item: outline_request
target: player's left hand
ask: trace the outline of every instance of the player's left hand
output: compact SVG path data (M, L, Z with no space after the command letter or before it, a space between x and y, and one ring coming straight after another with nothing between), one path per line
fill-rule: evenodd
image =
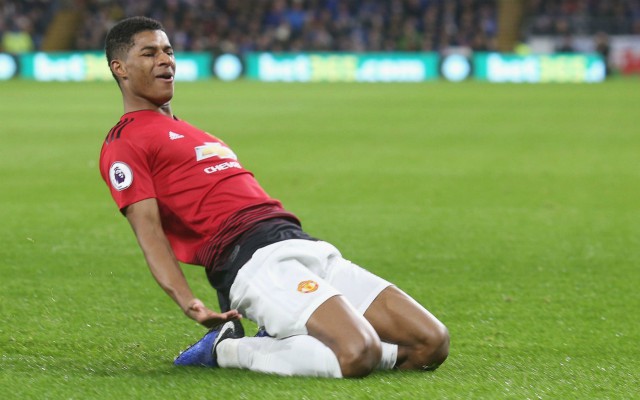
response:
M231 310L224 313L217 313L207 308L201 300L197 299L193 299L189 304L188 308L185 310L185 314L189 317L207 328L212 328L222 323L233 320L241 319L242 315L236 310Z

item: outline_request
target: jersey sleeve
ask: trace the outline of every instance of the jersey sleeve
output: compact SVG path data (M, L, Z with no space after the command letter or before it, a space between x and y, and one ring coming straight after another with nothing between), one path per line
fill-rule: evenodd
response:
M128 206L142 200L156 197L156 192L153 182L150 163L151 157L149 149L137 143L122 139L119 139L104 143L100 158L100 171L103 178L110 190L112 196L118 207L122 211Z

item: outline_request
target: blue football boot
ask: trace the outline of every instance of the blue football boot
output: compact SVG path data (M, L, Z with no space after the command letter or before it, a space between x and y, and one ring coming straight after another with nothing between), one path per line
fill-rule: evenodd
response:
M205 334L203 338L179 354L174 361L174 365L181 366L195 366L218 367L215 350L218 344L223 340L230 338L238 338L244 336L244 330L240 321L234 320L212 329Z

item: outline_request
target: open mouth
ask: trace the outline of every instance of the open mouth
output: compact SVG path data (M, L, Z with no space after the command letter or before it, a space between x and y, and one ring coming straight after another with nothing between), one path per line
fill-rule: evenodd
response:
M167 73L164 73L156 75L156 78L167 82L171 82L174 80L174 76L173 73L169 72L165 72Z

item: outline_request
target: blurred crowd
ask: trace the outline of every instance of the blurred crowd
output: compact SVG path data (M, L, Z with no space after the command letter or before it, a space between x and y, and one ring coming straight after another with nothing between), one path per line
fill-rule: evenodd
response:
M163 23L176 50L209 51L240 53L252 51L437 51L454 46L463 46L478 50L494 50L498 28L497 0L218 0L0 0L0 30L3 51L20 52L40 49L48 25L60 7L70 6L84 15L73 44L75 50L101 50L106 32L117 21L127 16L144 15L158 19ZM614 34L640 34L640 0L528 0L526 14L526 29L528 34L588 34L602 31Z
M622 34L640 34L640 0L529 0L527 13L528 17L527 29L529 34L540 35L588 35L598 32L604 32L611 35Z
M54 1L50 0L25 0L21 1L13 0L0 0L0 49L9 52L15 53L36 50L40 48L47 26L51 19L53 10L52 8Z
M238 53L253 51L429 51L452 45L473 46L485 49L490 48L497 31L495 0L451 0L447 1L419 0L264 0L256 1L226 0L159 0L121 1L87 0L85 4L89 13L77 43L79 50L100 47L104 33L115 19L132 15L148 15L161 21L172 39L174 47L179 50L208 50ZM103 27L99 32L95 27Z

